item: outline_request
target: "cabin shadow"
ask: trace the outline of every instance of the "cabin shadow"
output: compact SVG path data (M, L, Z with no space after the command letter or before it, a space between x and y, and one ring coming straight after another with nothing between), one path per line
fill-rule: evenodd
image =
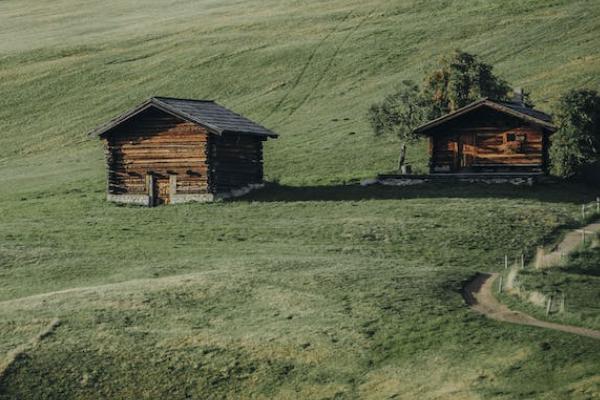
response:
M496 198L533 200L557 203L580 204L596 197L599 190L582 183L572 182L570 183L552 183L536 184L532 186L521 186L506 184L445 183L431 183L409 186L387 186L381 185L361 186L357 184L322 185L308 186L291 186L269 183L262 189L252 192L245 196L228 200L232 202L254 201L259 202L303 202L384 200L448 198L457 199L485 199Z

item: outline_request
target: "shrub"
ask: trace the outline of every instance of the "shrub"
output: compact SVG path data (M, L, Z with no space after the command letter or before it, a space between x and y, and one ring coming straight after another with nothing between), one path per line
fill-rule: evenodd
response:
M566 177L581 175L589 166L600 162L600 97L596 91L592 90L580 89L582 90L571 90L560 98L556 113L556 122L559 130L552 137L551 159L554 173L559 176Z

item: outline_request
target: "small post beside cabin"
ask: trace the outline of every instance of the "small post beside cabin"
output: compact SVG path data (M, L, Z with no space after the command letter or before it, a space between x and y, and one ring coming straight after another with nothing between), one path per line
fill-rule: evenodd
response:
M107 200L149 206L197 201L202 202L241 195L263 184L263 142L278 135L262 126L212 101L154 97L95 130L90 134L101 138L105 145L107 168Z
M429 138L430 173L438 175L463 174L473 175L484 174L543 175L548 173L549 161L549 137L556 129L549 115L526 106L521 102L502 102L489 99L482 99L419 127L414 131Z

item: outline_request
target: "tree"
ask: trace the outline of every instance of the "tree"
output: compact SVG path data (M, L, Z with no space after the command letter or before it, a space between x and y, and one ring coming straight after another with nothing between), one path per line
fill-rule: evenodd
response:
M372 104L368 112L368 118L374 131L375 135L392 134L398 137L401 142L401 148L398 163L398 171L404 166L407 144L416 141L419 137L414 133L414 129L424 121L426 116L426 106L423 101L418 85L411 81L403 81L400 87L393 93L388 95L379 103Z
M485 97L497 100L506 100L511 88L505 81L494 75L492 65L481 62L477 56L456 49L449 55L441 58L438 66L429 73L424 80L423 95L431 103L428 118L433 119L454 111L472 102Z
M439 117L466 105L482 97L487 97L499 100L506 100L511 89L505 81L495 76L491 66L480 61L477 56L458 50L441 59L438 66L425 77L422 89L412 81L403 81L400 87L393 93L386 96L382 101L371 106L367 115L375 135L392 134L400 138L401 144L400 155L398 161L398 169L402 168L405 158L407 144L415 141L419 138L412 132L417 126L427 120Z
M560 98L556 113L556 123L558 130L552 137L551 159L555 174L562 177L569 177L580 174L586 166L600 161L600 97L597 91L582 89L580 90L571 90Z

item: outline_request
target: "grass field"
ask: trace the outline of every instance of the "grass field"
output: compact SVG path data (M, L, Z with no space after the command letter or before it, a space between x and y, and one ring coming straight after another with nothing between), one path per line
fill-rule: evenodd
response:
M147 209L109 205L103 201L103 184L81 182L3 196L2 240L0 349L4 352L30 340L55 317L62 322L55 331L10 367L0 386L1 398L264 398L491 398L586 398L598 390L597 369L600 346L595 340L493 322L467 311L459 288L476 271L501 267L502 252L530 248L560 225L571 223L578 209L577 200L593 194L582 187L561 188L437 187L404 189L344 187L272 188L241 201L209 205L188 205Z
M574 223L581 203L596 198L599 190L571 184L528 187L478 186L387 188L342 185L394 167L396 147L393 139L373 139L364 118L366 108L403 78L417 78L440 54L457 47L480 54L504 78L531 91L540 108L549 109L562 90L583 86L600 89L600 4L590 1L369 1L335 0L326 2L264 1L142 1L4 0L0 4L0 367L0 399L194 398L397 399L591 399L600 393L600 344L592 339L491 321L468 311L460 293L461 285L477 271L500 269L505 252L531 251L537 243L556 236L558 227ZM105 176L101 144L87 138L86 131L151 95L215 99L281 133L266 149L267 178L276 184L239 201L147 209L115 206L104 201ZM425 157L422 144L410 151L411 161L423 170Z
M600 3L592 1L505 1L495 4L483 1L372 1L338 0L318 2L171 0L166 6L164 1L87 1L82 5L72 0L5 0L0 3L0 120L4 121L0 159L13 159L42 153L50 154L48 162L58 163L66 154L78 153L96 169L101 168L102 154L97 143L88 140L85 133L115 115L153 95L214 99L276 130L283 136L267 149L267 176L287 184L328 183L369 176L395 166L397 148L387 139L374 139L364 118L369 104L387 94L401 79L421 79L424 70L433 65L439 56L457 47L475 53L496 66L498 74L513 84L529 89L539 107L548 110L561 93L573 87L600 89L600 46L596 37L600 26ZM424 168L424 152L410 152L411 161Z

